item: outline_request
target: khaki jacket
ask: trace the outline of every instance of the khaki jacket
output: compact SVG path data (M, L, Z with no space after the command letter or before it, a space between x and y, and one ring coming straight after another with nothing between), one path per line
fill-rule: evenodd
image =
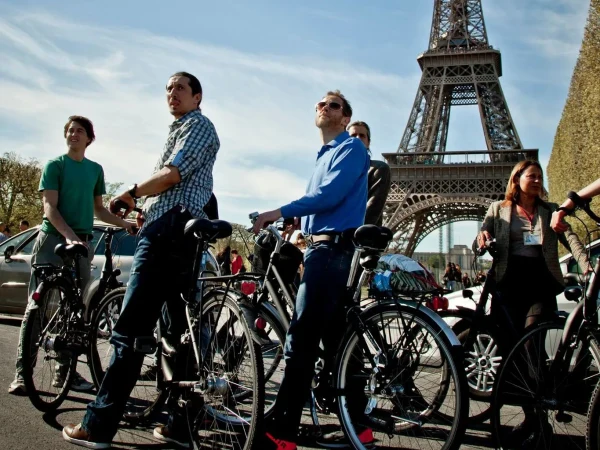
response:
M570 228L560 237L550 227L551 214L559 205L545 202L538 206L536 215L541 224L541 231L542 251L549 271L560 284L564 286L563 276L559 265L558 248L558 239L571 252L582 268L587 267L589 263L585 249L578 237ZM490 205L482 226L481 231L488 231L496 240L497 255L496 278L499 283L506 273L509 254L510 226L512 206L502 206L502 201L497 201Z

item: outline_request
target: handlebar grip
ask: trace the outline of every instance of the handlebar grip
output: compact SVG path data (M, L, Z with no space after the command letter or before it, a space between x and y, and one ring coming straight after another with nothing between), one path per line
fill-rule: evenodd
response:
M111 205L110 212L114 214L116 214L124 210L126 211L129 207L128 206L125 202L121 200L117 200L114 204L115 205ZM131 211L137 212L141 214L142 213L142 209L138 207L134 207Z
M584 209L588 206L589 206L589 200L585 200L580 197L575 191L569 191L567 195L567 199L568 197L576 206L581 208Z
M591 199L582 199L575 191L570 191L567 196L576 206L580 208L593 220L598 224L600 221L600 217L593 212L590 207Z

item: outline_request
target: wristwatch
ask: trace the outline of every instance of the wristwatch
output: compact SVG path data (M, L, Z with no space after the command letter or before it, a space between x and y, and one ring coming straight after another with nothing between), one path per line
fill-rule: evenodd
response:
M140 197L136 195L136 191L138 186L137 184L134 184L128 187L128 192L131 197L135 200L136 200Z

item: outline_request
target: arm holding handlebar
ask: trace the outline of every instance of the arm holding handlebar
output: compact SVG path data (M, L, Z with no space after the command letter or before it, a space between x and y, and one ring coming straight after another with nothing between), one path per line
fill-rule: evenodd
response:
M581 207L589 215L589 200L600 194L600 179L598 179L582 189L578 193L570 192L567 199L563 202L557 211L552 215L551 226L555 232L561 233L566 231L568 226L564 221L564 217L572 213L576 207ZM582 207L582 205L587 199L588 210ZM597 222L600 222L600 221L592 216L589 216Z
M116 226L124 228L130 234L135 234L138 232L133 228L138 228L131 222L127 221L120 217L108 211L104 206L102 200L102 196L96 196L94 200L94 209L96 217L102 221Z

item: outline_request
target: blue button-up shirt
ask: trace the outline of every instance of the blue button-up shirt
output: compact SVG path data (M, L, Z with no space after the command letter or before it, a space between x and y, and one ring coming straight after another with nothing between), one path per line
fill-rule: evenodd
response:
M213 187L212 170L220 144L215 128L211 121L198 110L193 110L171 123L168 138L162 153L154 169L154 174L166 166L175 166L179 171L181 181L167 190L157 195L147 197L143 205L143 210L147 225L159 218L168 211L177 206L181 206L189 210L192 215L197 218L206 217L203 208L210 198Z
M370 161L368 153L362 142L358 139L350 136L348 132L344 132L322 147L317 156L316 166L308 185L305 196L281 208L282 216L287 217L303 217L303 233L308 234L317 234L327 232L341 232L345 230L358 227L364 224L367 198L367 177Z

